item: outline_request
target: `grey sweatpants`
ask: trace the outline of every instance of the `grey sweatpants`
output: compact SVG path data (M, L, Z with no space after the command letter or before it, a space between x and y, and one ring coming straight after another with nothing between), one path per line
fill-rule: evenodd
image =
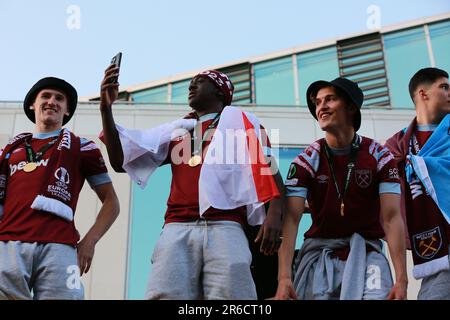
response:
M199 220L198 222L182 223L170 223L165 225L153 252L152 261L152 268L149 279L146 296L147 299L184 299L188 300L199 299L256 299L257 295L250 268L252 258L247 239L240 224L235 222L227 221L211 221Z
M422 279L421 287L417 299L420 300L450 300L450 270L445 270L439 272L436 274L426 277ZM450 245L449 247L449 261L450 259Z
M84 293L83 286L80 279L79 270L77 262L77 253L75 248L65 244L49 243L40 244L35 242L31 243L16 241L0 241L0 300L9 299L23 299L28 300L33 299L37 300L44 299L69 299L80 300L84 298Z

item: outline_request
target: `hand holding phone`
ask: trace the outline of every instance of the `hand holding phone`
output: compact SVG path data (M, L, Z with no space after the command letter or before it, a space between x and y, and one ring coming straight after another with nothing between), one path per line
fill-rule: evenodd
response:
M119 68L118 72L120 71L120 67L121 63L122 54L123 53L119 52L111 59L111 63L109 64L115 64L116 67ZM118 77L115 77L111 78L111 83L116 83L118 81Z

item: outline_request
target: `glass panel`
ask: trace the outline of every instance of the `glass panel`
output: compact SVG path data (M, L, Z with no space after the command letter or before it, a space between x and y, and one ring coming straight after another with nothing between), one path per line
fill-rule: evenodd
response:
M133 102L146 103L167 103L168 101L168 87L169 86L165 85L163 86L157 87L146 90L140 91L141 92L132 93L132 100Z
M297 57L300 103L303 107L307 105L306 98L306 92L309 85L313 82L319 80L325 80L329 81L339 77L339 69L337 57L337 51L335 46L333 46L317 50L301 53Z
M429 29L432 46L434 58L435 58L436 67L444 70L450 73L450 21L446 21L430 25L429 24Z
M419 27L399 32L395 32L384 35L385 57L390 91L392 108L415 108L409 95L408 88L409 81L415 72L421 68L430 66L430 62L423 27Z
M183 103L187 104L188 102L188 90L191 79L189 79L184 81L178 82L172 84L172 91L171 102L176 103Z
M166 202L169 195L171 179L171 169L169 165L166 165L157 169L149 180L146 189L142 190L133 182L131 190L132 194L131 215L131 225L129 239L128 282L128 299L144 299L145 292L149 273L151 269L151 256L155 245L158 239L164 223L164 215L167 207Z
M294 81L291 56L270 61L254 64L255 87L256 103L263 105L295 105Z

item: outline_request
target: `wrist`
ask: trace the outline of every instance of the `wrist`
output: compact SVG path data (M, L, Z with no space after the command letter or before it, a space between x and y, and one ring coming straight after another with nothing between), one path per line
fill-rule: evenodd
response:
M396 283L399 284L406 286L408 285L408 279L405 277L400 277L396 278Z
M101 238L97 235L95 234L91 234L87 233L85 237L85 241L88 242L93 245L96 245L97 243L100 239Z
M277 211L281 211L282 207L283 207L283 203L281 199L279 198L275 198L270 201L269 209L276 209Z
M292 281L292 278L290 274L286 274L278 276L278 282L284 281L288 280L286 281Z

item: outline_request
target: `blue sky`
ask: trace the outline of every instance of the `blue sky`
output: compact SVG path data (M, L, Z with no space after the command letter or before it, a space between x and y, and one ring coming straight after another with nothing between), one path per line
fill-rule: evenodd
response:
M0 40L2 44L0 52L0 101L22 100L29 88L40 78L51 75L63 78L75 85L80 96L96 94L105 69L111 57L118 51L124 52L120 80L121 87L126 87L184 72L201 69L253 56L262 55L300 45L366 31L368 17L367 8L372 5L379 6L381 27L439 14L450 12L450 0L326 0L318 1L290 0L230 0L226 1L210 0L71 0L0 0Z

